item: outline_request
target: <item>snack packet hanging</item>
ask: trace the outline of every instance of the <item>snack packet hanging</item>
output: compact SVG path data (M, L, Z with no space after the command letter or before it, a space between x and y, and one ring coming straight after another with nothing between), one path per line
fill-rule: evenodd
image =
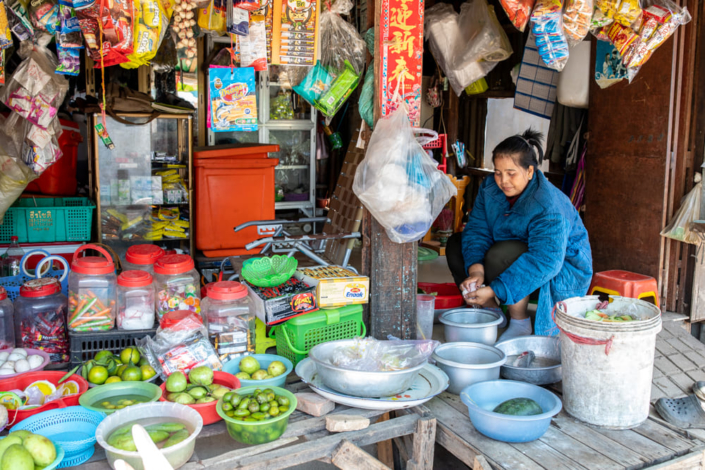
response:
M13 43L12 42L12 34L10 28L8 17L6 11L6 5L4 0L0 0L0 51L11 47Z
M534 10L531 15L532 31L535 36L539 54L542 60L548 67L558 71L562 71L568 61L569 53L568 43L563 32L562 17L562 6L560 0L537 0Z
M5 52L4 50L0 50L0 85L5 85L5 64L4 66L5 60Z
M267 46L266 37L265 16L252 14L250 18L249 31L247 36L243 36L239 38L240 61L242 67L254 67L255 71L262 71L267 70Z
M594 10L593 0L567 0L563 15L563 23L564 33L570 47L573 47L582 41L587 35L590 29Z
M230 15L228 23L227 33L234 34L241 36L247 36L249 33L249 29L250 15L248 11L237 7L233 7L228 10Z
M53 0L39 0L29 4L29 11L31 20L35 28L45 31L52 35L56 34L59 24L59 5Z
M135 9L136 15L134 19L135 28L134 33L132 52L126 56L126 61L121 63L121 67L128 69L139 67L141 65L148 65L150 61L156 54L167 29L169 22L169 18L162 4L159 0L135 0Z
M531 15L532 8L534 7L535 0L499 0L505 12L512 23L519 31L524 32Z
M24 41L33 38L34 34L34 29L30 20L29 19L29 15L23 4L18 0L10 6L6 2L5 7L11 31L20 41Z
M104 7L103 14L98 14L101 7L101 1L96 1L86 8L75 11L85 41L86 51L94 62L94 68L106 67L123 63L128 61L124 51L128 50L125 41L125 28L116 27L116 21L110 13L114 11L114 0L104 0ZM101 24L103 32L102 59L101 61L100 32ZM132 49L132 31L129 35L130 43L129 51ZM133 1L127 0L131 6Z
M615 21L620 23L625 26L629 26L636 22L642 16L642 10L639 4L639 0L621 0L613 16Z
M73 8L69 6L60 5L60 29L57 38L57 43L59 47L66 49L80 49L84 48L79 21L74 12Z
M315 107L315 103L328 88L334 79L321 64L319 61L315 65L298 85L293 87L294 91L311 105Z
M211 31L219 35L223 35L226 33L227 19L227 8L226 0L211 0L207 6L198 10L198 25L202 30Z
M256 89L254 74L254 68L250 67L244 68L234 68L226 67L222 68L210 67L209 72L209 100L210 128L215 132L250 131L256 131L258 127L257 112Z
M356 72L352 65L346 59L345 63L345 70L339 74L327 90L321 95L319 99L315 101L315 107L321 111L326 116L332 118L355 89L358 85L360 76Z
M57 45L57 53L59 61L59 65L56 70L57 75L58 74L74 76L78 76L80 72L80 49L74 48L65 48Z

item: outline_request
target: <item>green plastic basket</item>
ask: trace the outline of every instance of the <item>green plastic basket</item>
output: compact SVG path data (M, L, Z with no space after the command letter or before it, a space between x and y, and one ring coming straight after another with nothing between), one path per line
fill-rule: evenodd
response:
M318 344L341 339L349 339L359 336L365 337L366 329L362 319L362 305L350 305L338 308L324 309L293 318L283 324L272 328L269 335L276 340L276 346L277 354L290 360L295 365L307 357L310 350Z
M91 235L92 217L95 206L88 198L78 197L65 197L63 198L20 198L6 211L0 230L0 243L9 243L12 236L18 236L20 243L56 242L75 241L89 241Z
M259 287L274 287L282 284L288 281L293 275L298 265L298 261L292 257L279 255L275 255L271 257L259 258L252 258L246 261L243 265L241 274L247 282Z

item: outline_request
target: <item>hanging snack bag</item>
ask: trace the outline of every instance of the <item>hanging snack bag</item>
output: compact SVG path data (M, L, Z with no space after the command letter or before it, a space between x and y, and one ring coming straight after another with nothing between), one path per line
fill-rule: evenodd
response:
M128 62L121 64L124 69L136 68L142 65L148 65L157 52L160 44L166 32L169 22L169 18L163 4L158 0L135 0L135 6L136 16L134 20L136 27L135 26L133 49L132 53L127 56Z
M327 90L323 93L319 99L315 101L315 107L328 117L333 117L354 90L358 84L360 76L356 72L352 65L346 59L345 64L345 70L337 76L335 80Z
M266 39L265 16L252 14L250 20L248 36L239 37L240 62L242 67L254 67L255 71L262 71L267 70L267 44Z
M226 33L227 19L227 8L226 0L211 0L207 6L198 10L198 26L203 30L214 32L219 35L223 35Z
M34 29L30 20L29 19L29 15L23 4L18 0L14 4L10 5L6 3L5 8L10 28L13 34L21 41L25 41L34 37Z
M69 6L60 5L60 29L57 38L58 46L65 49L80 49L84 48L79 21L74 12L73 8Z
M257 107L254 68L250 67L242 68L234 68L226 67L222 68L210 67L209 72L209 92L210 126L214 132L257 131Z
M68 48L57 46L57 53L59 61L59 65L56 70L57 75L58 74L74 76L78 76L80 72L80 49L74 48Z
M52 35L55 34L59 26L59 5L52 0L36 0L29 4L29 11L31 20L35 28L45 31Z
M562 17L562 6L560 0L537 0L534 10L531 16L532 31L535 36L539 54L542 60L548 67L558 71L562 71L568 59L569 53L568 44L563 32Z
M642 16L642 10L639 4L639 0L622 0L614 13L614 20L626 26L629 26L636 22Z
M293 87L293 90L310 104L314 107L316 102L329 87L333 80L333 78L319 61L308 73L299 85Z
M120 24L115 16L116 9L120 7L115 5L114 0L104 0L104 7L102 16L99 12L101 5L101 1L96 1L91 5L82 9L75 9L84 38L87 52L95 63L94 68L106 67L123 63L128 61L124 52L132 49L132 37L131 24L129 34L127 33L125 24ZM102 49L100 43L101 25L103 38ZM126 43L127 38L130 42L129 49ZM131 6L132 1L127 0Z
M261 6L259 0L233 0L233 7L247 11L253 12L258 10Z
M228 24L227 33L234 34L241 36L247 36L249 33L249 27L250 15L248 11L237 7L234 7L229 10L230 16L228 20Z
M12 46L12 35L9 24L8 17L6 13L6 6L4 0L0 0L0 50L6 49Z
M590 29L594 9L593 0L567 0L566 6L563 15L563 26L565 35L569 45L572 47L583 41Z
M505 12L512 23L519 31L524 32L526 26L530 18L532 9L534 6L535 0L499 0Z

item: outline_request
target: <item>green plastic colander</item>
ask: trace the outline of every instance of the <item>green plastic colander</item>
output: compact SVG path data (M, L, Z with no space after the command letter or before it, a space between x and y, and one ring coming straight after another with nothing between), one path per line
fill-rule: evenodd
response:
M273 287L284 283L290 279L294 273L298 265L298 261L292 257L280 255L275 255L271 257L249 259L243 265L241 274L247 282L259 287Z

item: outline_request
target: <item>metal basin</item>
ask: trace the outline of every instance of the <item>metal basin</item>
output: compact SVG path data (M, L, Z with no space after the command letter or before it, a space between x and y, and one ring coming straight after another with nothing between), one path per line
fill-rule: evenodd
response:
M462 308L448 311L442 314L439 319L444 325L445 338L447 342L469 342L493 345L497 338L497 333L498 325L502 323L503 319L499 313L484 309L468 308Z
M533 351L535 355L534 367L525 368L512 366L509 362L504 364L501 369L501 376L507 379L521 381L537 385L553 384L562 380L561 351L559 336L550 337L546 336L526 336L514 338L497 344L494 346L503 351L508 358L521 354L526 351Z
M450 380L450 384L447 390L451 393L458 394L466 387L475 383L498 379L500 374L500 367L506 362L506 356L502 351L492 346L478 343L458 342L443 344L437 347L432 356L437 366L447 374Z
M330 359L336 349L345 346L350 346L354 345L354 340L339 340L319 344L310 350L309 357L316 366L317 373L321 380L327 387L344 394L357 397L370 398L385 397L400 394L408 390L420 371L427 364L427 360L412 368L396 371L385 371L381 372L361 371L342 368L331 364Z

